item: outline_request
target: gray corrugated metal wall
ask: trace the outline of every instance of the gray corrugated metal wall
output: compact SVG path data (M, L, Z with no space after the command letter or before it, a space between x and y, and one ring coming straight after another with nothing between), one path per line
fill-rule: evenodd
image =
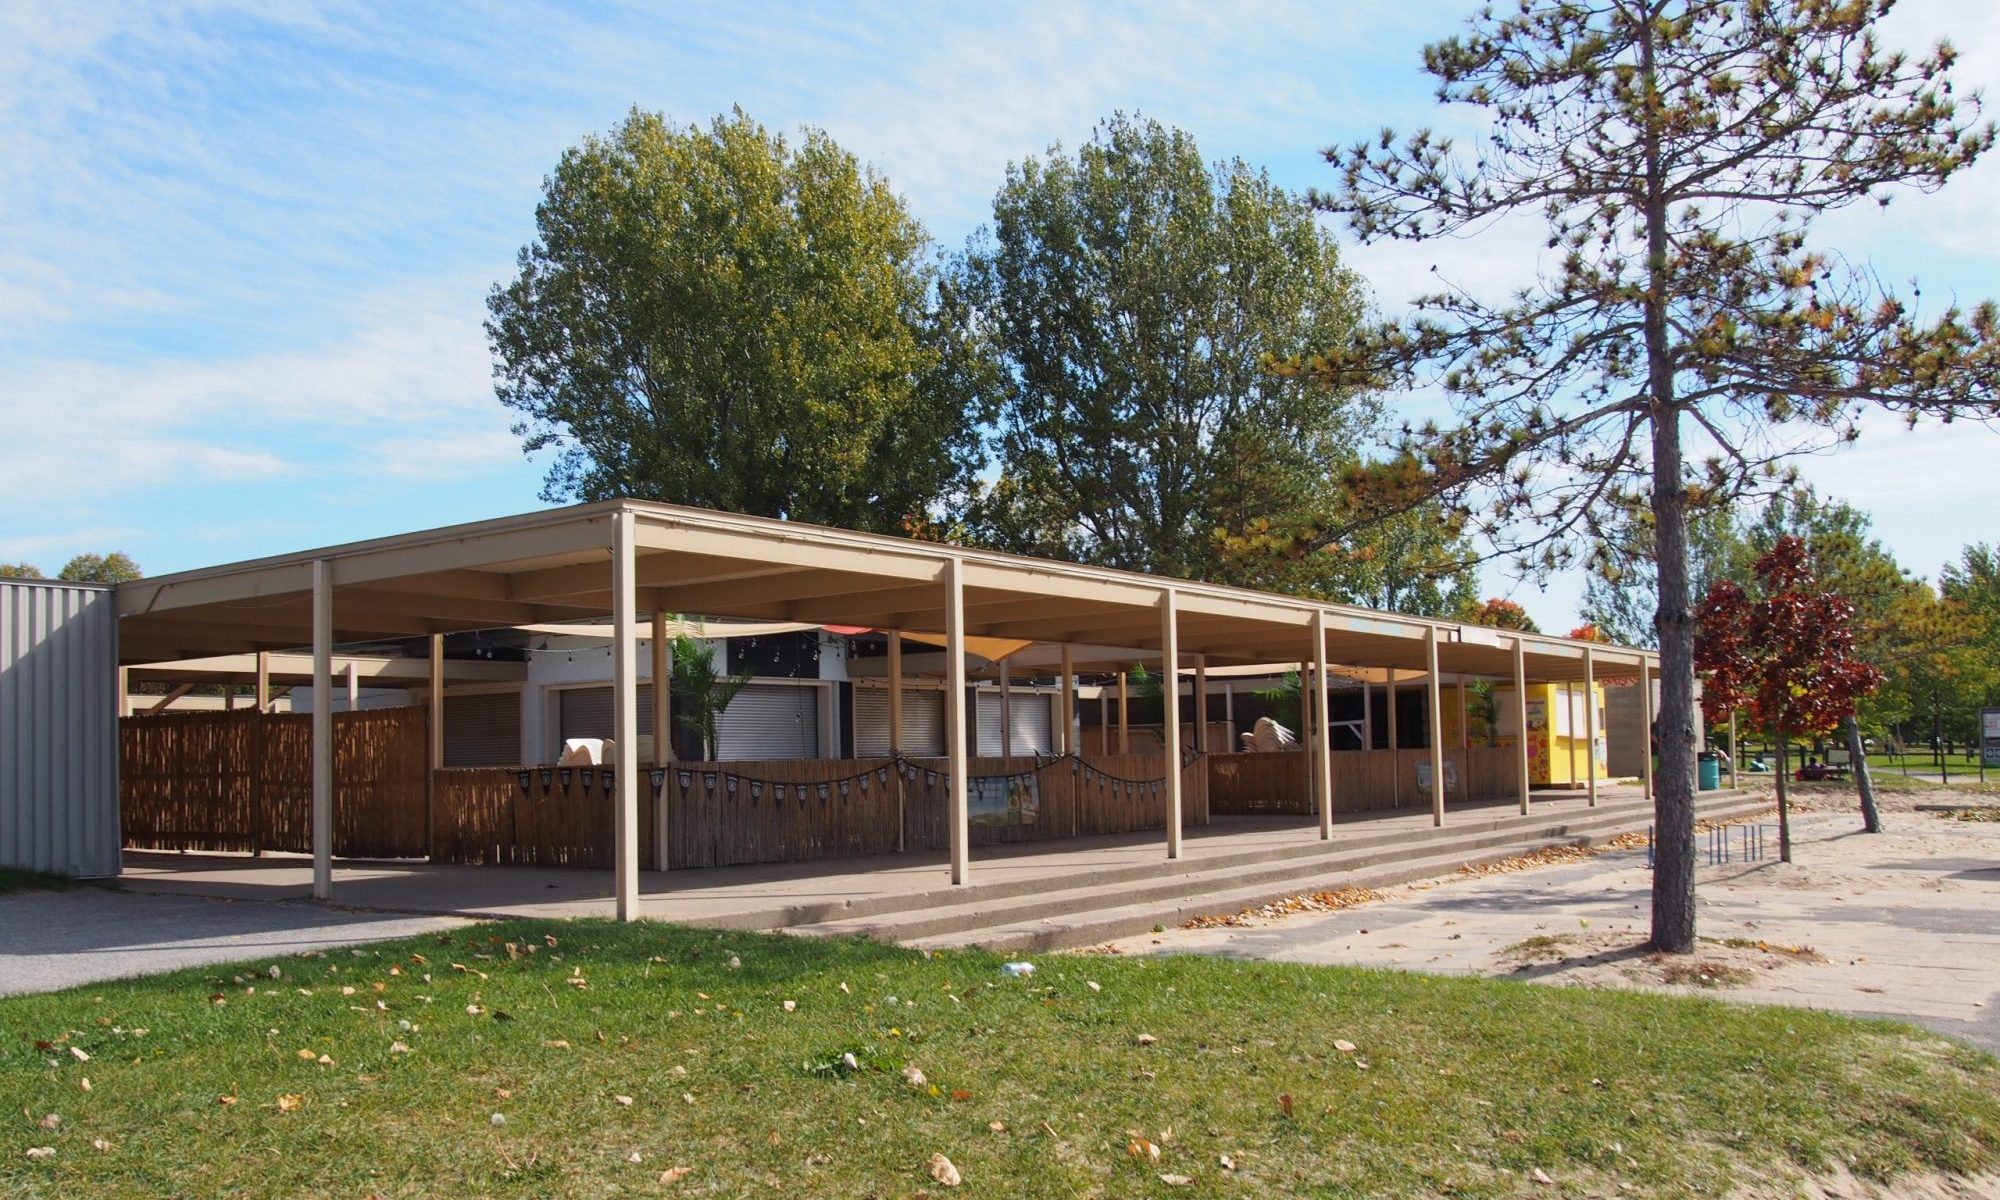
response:
M106 586L0 579L0 866L86 876L114 876L120 868L120 831L117 777L116 621L113 591Z

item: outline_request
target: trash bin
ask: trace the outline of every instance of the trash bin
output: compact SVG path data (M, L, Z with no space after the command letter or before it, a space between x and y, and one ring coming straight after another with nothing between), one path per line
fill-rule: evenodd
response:
M1698 756L1698 788L1702 791L1719 790L1721 774L1719 755L1712 752L1701 752Z

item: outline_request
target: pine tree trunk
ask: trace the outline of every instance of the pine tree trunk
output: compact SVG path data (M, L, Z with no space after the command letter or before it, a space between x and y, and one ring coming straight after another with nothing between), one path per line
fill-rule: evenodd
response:
M1789 776L1788 755L1788 736L1781 736L1778 743L1776 783L1779 820L1780 846L1780 860L1788 864L1792 861L1788 813L1787 786Z
M1852 714L1842 721L1850 759L1853 765L1865 831L1869 833L1881 833L1883 829L1863 741L1858 730L1858 722Z
M1655 621L1661 658L1661 700L1657 722L1660 760L1655 776L1656 855L1652 895L1652 948L1662 952L1693 953L1696 943L1694 804L1697 778L1693 652L1694 632L1689 579L1687 503L1671 344L1664 298L1668 293L1667 202L1663 187L1658 128L1646 130L1645 228L1651 296L1644 305L1644 335L1652 443L1652 509L1655 520L1658 598ZM1651 99L1658 96L1650 20L1641 31L1643 86Z

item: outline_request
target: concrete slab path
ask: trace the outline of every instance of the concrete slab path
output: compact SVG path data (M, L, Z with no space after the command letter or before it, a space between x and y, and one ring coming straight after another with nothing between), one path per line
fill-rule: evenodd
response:
M1672 985L1662 979L1665 964L1646 958L1651 880L1644 850L1614 851L1571 864L1510 873L1462 876L1392 889L1383 901L1337 912L1255 920L1246 927L1182 929L1115 943L1129 953L1183 953L1511 977L1553 984L1639 987L1910 1019L2000 1053L2000 823L1958 822L1907 809L1887 813L1888 832L1867 836L1853 813L1826 811L1799 815L1794 822L1795 862L1779 863L1775 827L1766 832L1766 861L1703 865L1698 872L1700 958L1747 973L1739 986ZM1787 952L1809 946L1812 956Z
M42 992L201 965L336 948L423 933L466 923L456 918L385 916L296 903L266 903L131 893L106 888L84 887L61 892L36 892L0 896L0 995Z

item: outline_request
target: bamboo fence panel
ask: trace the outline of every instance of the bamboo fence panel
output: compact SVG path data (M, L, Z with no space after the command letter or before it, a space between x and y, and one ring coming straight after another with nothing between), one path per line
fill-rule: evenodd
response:
M311 763L311 714L242 712L171 713L122 719L120 727L120 798L124 845L136 849L310 852ZM422 705L334 714L335 788L333 853L346 857L421 857L429 851L425 826L427 715Z
M902 816L902 849L939 850L948 846L947 760L874 759L679 764L642 773L641 862L653 866L652 824L657 800L665 795L669 859L673 869L817 860L897 852L899 810ZM468 768L437 773L433 854L439 862L612 867L613 796L601 768ZM1055 760L978 758L968 762L972 777L1035 779L1039 802L1014 822L972 826L976 846L1165 827L1165 802L1158 755ZM1207 824L1207 764L1196 758L1183 771L1183 823Z
M1211 802L1216 813L1314 815L1318 809L1306 790L1305 769L1306 755L1300 752L1215 754L1208 757ZM1368 751L1337 751L1332 758L1333 803L1336 814L1385 810L1406 805L1428 806L1429 790L1421 781L1428 776L1429 751L1424 748ZM1518 764L1509 748L1446 749L1446 803L1507 799L1518 795Z

